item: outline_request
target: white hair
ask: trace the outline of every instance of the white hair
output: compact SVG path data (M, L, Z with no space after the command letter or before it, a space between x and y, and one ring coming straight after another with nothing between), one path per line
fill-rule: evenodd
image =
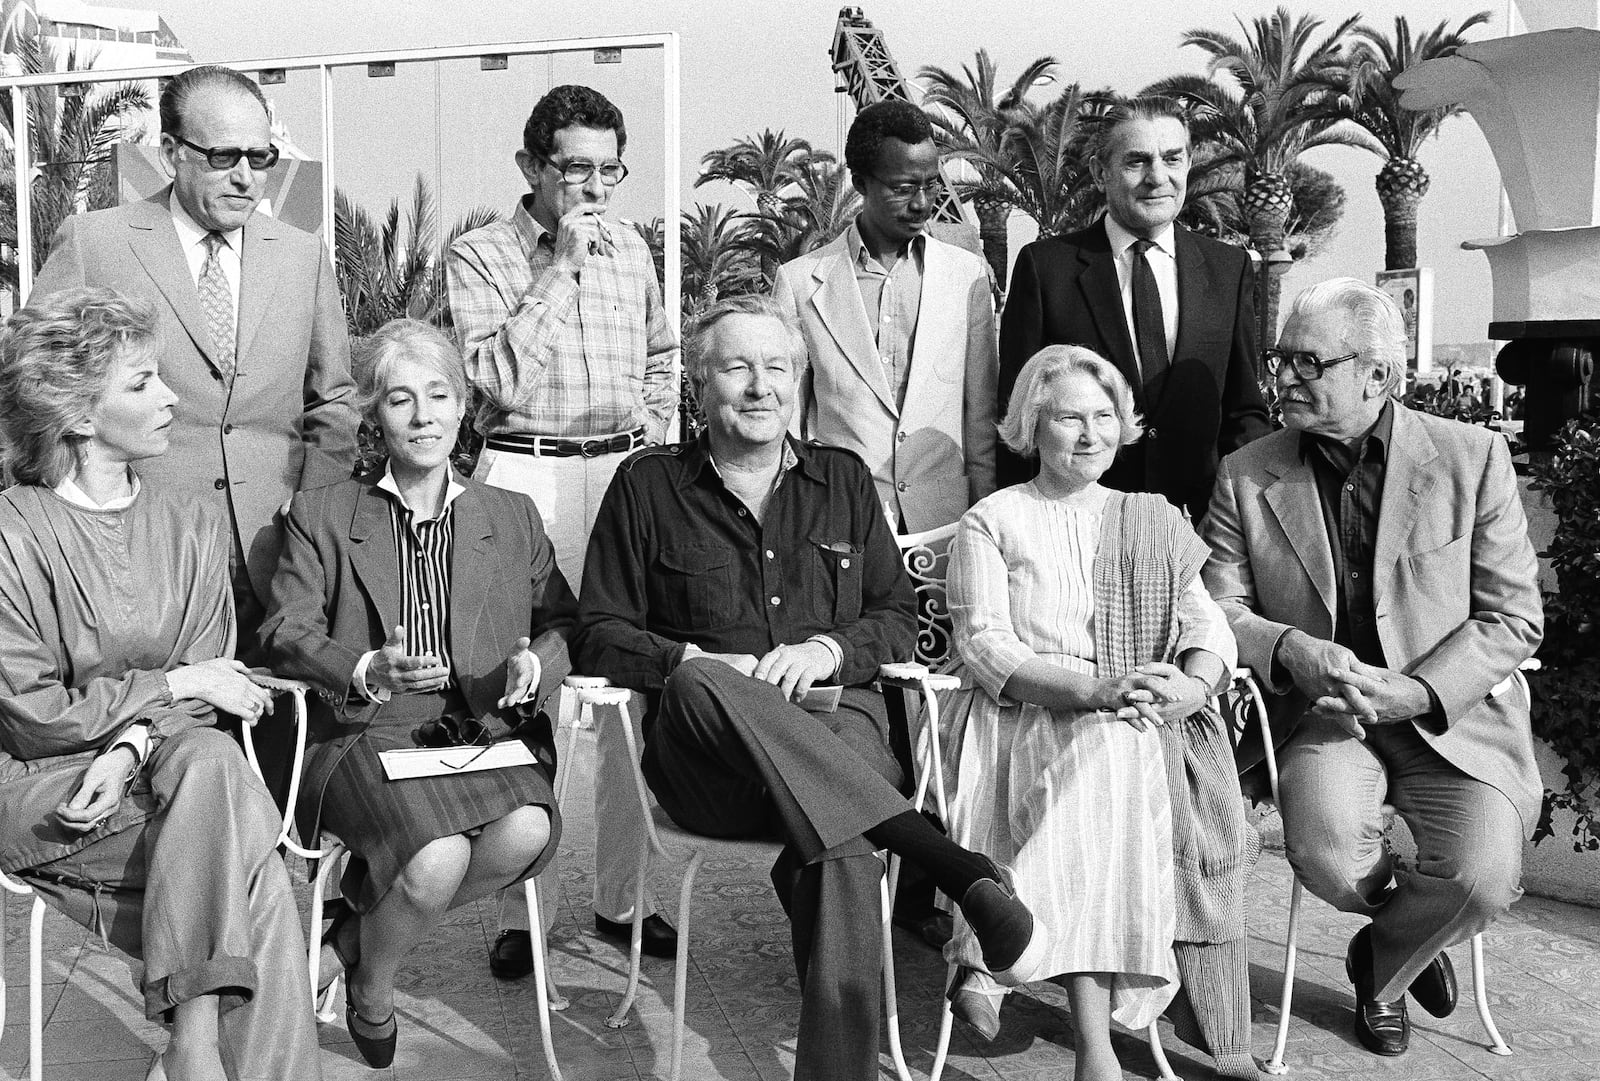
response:
M1355 278L1342 277L1327 280L1306 288L1295 297L1289 318L1306 318L1329 311L1342 312L1345 316L1345 328L1342 338L1343 350L1359 352L1361 361L1385 368L1385 392L1396 397L1403 386L1407 365L1407 337L1403 314L1393 298L1386 293Z

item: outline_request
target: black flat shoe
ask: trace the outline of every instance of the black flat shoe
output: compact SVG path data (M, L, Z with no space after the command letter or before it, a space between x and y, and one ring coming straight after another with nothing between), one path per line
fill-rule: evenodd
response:
M661 915L653 913L645 918L642 925L641 948L643 953L654 957L671 959L676 956L678 945L678 933ZM594 918L595 930L600 935L618 941L625 946L631 945L632 921L613 921L596 914Z
M396 1016L393 1010L385 1021L377 1023L369 1022L358 1013L353 1005L347 1003L346 1019L348 1032L361 1056L371 1068L380 1069L389 1067L394 1059L397 1045L398 1029ZM384 1036L369 1036L361 1032L357 1025L376 1031L388 1030Z
M1409 992L1419 1005L1434 1017L1441 1018L1450 1016L1457 1006L1459 995L1457 980L1453 965L1447 954L1441 951L1409 986Z
M1404 996L1392 1001L1375 1000L1374 995L1370 925L1357 933L1350 942L1345 961L1347 977L1351 980L1356 995L1355 1035L1363 1047L1375 1054L1394 1058L1405 1053L1409 1046L1409 1023Z
M523 978L532 972L533 964L531 934L528 930L513 929L500 931L489 952L489 968L495 977L507 980Z

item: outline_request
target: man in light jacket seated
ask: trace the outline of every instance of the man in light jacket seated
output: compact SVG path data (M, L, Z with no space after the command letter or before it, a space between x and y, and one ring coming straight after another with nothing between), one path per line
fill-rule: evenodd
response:
M1493 431L1412 411L1392 399L1406 372L1402 314L1386 294L1347 277L1316 285L1298 296L1276 349L1264 351L1265 368L1274 373L1286 427L1224 458L1202 534L1214 551L1203 573L1208 589L1229 616L1241 657L1269 690L1288 858L1304 887L1341 910L1371 917L1348 946L1345 967L1357 993L1356 1036L1373 1053L1394 1056L1408 1049L1407 992L1434 1016L1446 1016L1456 1005L1456 981L1444 949L1484 929L1518 898L1523 839L1536 823L1543 788L1533 758L1526 686L1513 677L1541 640L1543 619L1535 558L1505 439ZM1397 875L1382 841L1381 806L1393 804L1417 843L1415 865ZM1246 740L1239 765L1259 763L1262 749Z
M645 693L643 770L654 795L674 821L696 833L722 837L780 836L786 846L771 875L790 919L803 996L795 1069L797 1081L865 1081L878 1076L880 940L876 849L887 849L922 867L976 928L986 965L1005 984L1029 980L1043 953L1043 934L989 859L956 846L910 807L897 788L905 778L891 750L884 702L868 687L881 664L910 656L915 632L914 599L867 466L850 452L787 437L807 350L797 328L770 297L737 297L707 311L688 343L688 372L705 412L707 429L697 441L642 450L623 463L603 500L587 555L574 653L578 670ZM843 686L836 708L806 697L824 684Z

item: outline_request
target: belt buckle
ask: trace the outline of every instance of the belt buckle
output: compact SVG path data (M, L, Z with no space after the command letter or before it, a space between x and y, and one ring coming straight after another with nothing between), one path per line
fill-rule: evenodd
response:
M608 440L600 438L590 438L582 441L579 449L581 457L588 458L597 457L606 452Z

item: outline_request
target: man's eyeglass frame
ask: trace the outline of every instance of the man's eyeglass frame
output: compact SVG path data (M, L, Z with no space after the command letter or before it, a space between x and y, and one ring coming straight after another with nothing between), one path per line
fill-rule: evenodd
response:
M1270 375L1275 377L1286 363L1303 383L1319 380L1328 368L1359 357L1359 351L1323 360L1314 352L1299 350L1284 350L1276 348L1262 349L1260 354L1262 362Z
M937 176L919 185L910 182L893 184L874 174L870 174L874 180L885 188L893 201L909 203L919 191L931 202L938 197L944 186L943 178Z
M257 148L227 147L204 147L174 134L176 142L203 156L209 169L223 171L234 169L242 157L248 162L252 170L261 171L270 169L276 165L280 157L280 149L274 145Z
M587 182L591 176L598 172L603 186L614 187L624 181L629 174L628 166L620 160L597 163L587 159L575 158L563 163L550 159L545 159L546 164L560 172L564 182L571 184L582 184ZM607 176L607 169L617 173L614 179Z

